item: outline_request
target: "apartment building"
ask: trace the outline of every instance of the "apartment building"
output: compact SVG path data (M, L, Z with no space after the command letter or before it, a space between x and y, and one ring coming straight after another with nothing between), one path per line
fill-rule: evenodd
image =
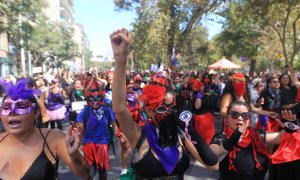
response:
M9 49L8 40L8 36L7 32L3 31L5 32L0 33L0 76L1 78L7 75L12 74L12 73L14 62L9 56ZM5 23L5 18L0 18L0 22L1 21Z
M88 42L86 34L85 34L83 26L80 24L75 22L73 15L74 15L74 8L73 10L74 1L72 0L48 0L48 6L44 11L50 20L54 22L58 22L62 24L65 31L73 32L72 33L72 38L76 43L78 45L79 53L82 53L84 48L88 46ZM66 64L73 66L76 69L81 68L84 64L84 58L82 55L79 57L77 57L66 62Z

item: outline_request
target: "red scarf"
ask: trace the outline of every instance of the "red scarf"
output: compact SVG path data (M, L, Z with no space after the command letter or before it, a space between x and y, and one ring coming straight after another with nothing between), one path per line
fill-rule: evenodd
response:
M234 165L233 162L236 157L236 153L240 151L240 149L239 147L243 148L247 148L251 143L252 147L252 150L254 159L256 166L256 168L262 171L263 170L261 165L257 159L257 153L267 156L268 158L272 155L267 151L267 147L263 142L259 134L255 132L255 131L252 127L248 127L242 138L238 143L238 147L234 146L233 149L234 150L229 151L229 168L230 172L232 170L237 171L237 170ZM234 131L235 130L233 130L229 128L225 125L224 130L224 132L227 138L231 138L230 137Z
M300 133L296 132L293 133L289 133L283 132L280 141L280 145L279 147L272 156L272 164L279 164L281 163L294 161L300 159L300 150L299 152L300 145Z

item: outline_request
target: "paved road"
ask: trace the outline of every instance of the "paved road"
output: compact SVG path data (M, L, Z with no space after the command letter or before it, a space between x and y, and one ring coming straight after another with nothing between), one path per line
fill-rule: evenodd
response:
M207 169L201 164L190 158L191 162L190 166L188 170L185 174L185 178L183 179L190 180L215 180L219 178L219 174L218 171L209 170ZM108 180L115 180L119 179L119 176L121 171L120 148L118 142L115 142L115 148L116 154L113 153L112 148L110 148L110 153L111 167L109 171L108 172ZM68 168L62 163L61 163L59 167L59 179L64 180L79 180L79 178L78 178L72 174ZM218 120L216 122L216 132L220 132L221 127L219 115L215 114ZM95 180L98 179L97 176L93 179Z

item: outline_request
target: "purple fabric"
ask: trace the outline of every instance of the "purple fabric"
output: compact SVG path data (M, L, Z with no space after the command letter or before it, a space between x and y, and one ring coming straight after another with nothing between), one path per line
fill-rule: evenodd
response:
M41 96L42 92L40 89L35 89L33 90L35 95L40 96Z
M156 133L156 128L153 124L149 123L145 125L145 130L147 138L149 145L153 150L161 162L168 175L171 174L176 166L179 156L179 152L178 148L174 145L175 146L170 146L166 148L162 148L158 143L158 137Z
M56 110L63 106L64 102L64 101L61 95L61 94L59 89L59 92L55 94L53 94L50 90L49 93L48 100L47 109L50 110Z
M269 117L268 119L268 115L260 115L260 119L263 130L265 130L266 125L267 125Z
M55 110L56 110L62 107L64 105L60 104L53 104L55 103L51 104L53 102L49 102L51 103L48 103L48 105L47 109L52 111Z
M13 100L22 99L26 99L32 97L34 97L33 93L33 89L29 88L27 88L27 84L29 83L29 79L27 78L25 78L20 80L14 85L10 84L12 83L6 85L5 87L5 90L8 96Z
M88 108L90 109L90 114L88 122L89 120L89 128L94 129L98 124L101 119L98 120L97 114L100 114L96 112L98 111L92 108ZM100 107L99 109L101 109Z
M136 104L135 95L131 93L127 93L126 99L128 104L130 107L134 107Z

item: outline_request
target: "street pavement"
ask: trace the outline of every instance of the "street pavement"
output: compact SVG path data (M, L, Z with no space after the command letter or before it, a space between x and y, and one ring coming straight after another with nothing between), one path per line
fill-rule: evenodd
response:
M216 180L220 177L218 171L216 171L210 170L206 168L200 163L196 161L192 158L190 158L191 160L190 166L184 177L185 180ZM121 170L121 169L120 146L118 142L114 143L115 150L115 154L113 153L113 149L111 145L109 149L110 159L110 169L107 173L108 180L115 180L119 179L119 177ZM81 179L77 177L61 162L60 162L59 169L59 179L62 180L78 180ZM220 119L219 114L215 114L216 118L216 132L220 132L221 128L221 123ZM97 174L94 178L94 180L98 179Z

